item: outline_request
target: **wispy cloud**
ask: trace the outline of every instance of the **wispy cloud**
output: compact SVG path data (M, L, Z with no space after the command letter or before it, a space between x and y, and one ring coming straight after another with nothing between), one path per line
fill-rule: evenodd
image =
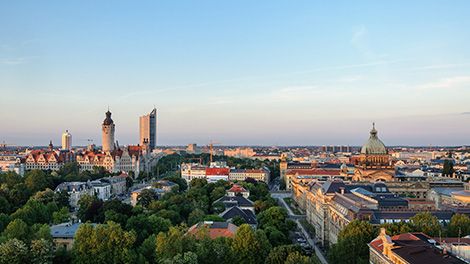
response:
M411 68L408 70L414 71L429 70L442 69L446 69L464 67L469 67L470 65L470 63L457 63L453 64L440 64L432 65L422 66Z
M30 61L31 57L21 57L17 58L0 58L0 64L11 65L15 65L24 64Z
M437 80L436 81L423 84L416 87L417 90L428 90L441 89L445 89L458 88L466 85L470 85L470 76L453 76L455 77L444 78Z

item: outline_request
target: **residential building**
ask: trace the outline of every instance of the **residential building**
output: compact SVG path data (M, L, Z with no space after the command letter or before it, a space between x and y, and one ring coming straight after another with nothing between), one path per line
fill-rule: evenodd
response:
M93 181L91 181L90 184L92 186L94 194L97 198L102 200L105 201L111 198L111 184L103 181L97 180Z
M232 223L235 218L239 218L243 219L246 224L248 224L254 228L256 228L258 223L256 217L255 213L251 210L247 209L243 209L237 206L233 206L235 207L230 207L228 208L223 212L218 215L223 218L226 222Z
M248 199L248 198L250 194L248 190L247 190L243 187L237 184L233 184L231 188L228 190L227 191L227 196L231 196L232 197L237 196L241 196Z
M66 222L68 223L63 223L55 225L50 226L50 233L51 235L56 249L63 248L67 250L68 251L72 250L76 233L78 229L82 224L83 223L78 222L74 223Z
M86 182L63 182L56 187L55 192L57 192L66 191L69 195L69 202L71 207L74 208L78 208L78 202L82 196L86 195L90 195L92 196L94 195L94 191L93 187L90 183Z
M187 234L194 235L197 239L200 235L202 230L206 231L209 238L214 239L221 237L231 238L235 237L236 231L237 233L238 227L232 223L224 222L220 222L204 221L194 225L189 228Z
M25 165L23 161L22 163L22 159L24 161L20 155L12 154L7 154L3 155L0 155L0 172L7 172L11 171L16 172L19 176L24 176L25 170Z
M100 179L100 181L108 183L111 185L111 194L114 196L120 195L125 193L127 189L126 182L127 184L127 178L130 177L128 174L123 172L120 175L108 177Z
M423 263L430 264L462 264L469 263L459 258L458 258L449 251L442 247L440 243L423 233L408 233L396 235L391 237L387 235L385 229L381 228L379 236L369 243L370 255L369 263L374 264L419 264Z
M156 147L157 127L156 123L157 121L157 112L155 108L148 114L140 117L139 121L140 125L140 139L139 141L141 146L148 146L149 150L151 151Z

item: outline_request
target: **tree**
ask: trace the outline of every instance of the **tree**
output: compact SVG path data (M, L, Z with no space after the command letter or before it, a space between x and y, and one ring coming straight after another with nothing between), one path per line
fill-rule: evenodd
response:
M145 189L141 191L137 198L137 204L142 206L144 207L148 207L151 203L153 201L157 200L157 194L151 189Z
M287 258L291 253L300 251L300 249L298 246L290 245L281 245L283 246L278 246L273 248L266 259L265 264L284 264L287 259Z
M470 235L470 217L466 215L462 214L456 214L452 216L448 229L449 236L454 237L463 237L469 235Z
M15 238L8 240L0 245L0 264L11 264L16 263L14 264L27 263L28 261L28 256L29 252L27 247L25 243L22 241Z
M343 263L347 264L364 263L368 262L369 258L369 252L368 243L376 237L375 231L371 224L364 221L354 220L347 225L339 234L337 244L334 244L330 250L328 255L330 263Z
M412 231L411 225L405 222L400 222L396 223L385 223L379 226L384 228L387 230L387 234L391 236L397 235L399 234L408 233Z
M145 239L141 245L138 250L139 254L143 256L146 260L148 263L152 263L155 261L156 257L156 252L155 248L156 242L156 235L151 235Z
M135 257L132 247L136 239L134 232L125 232L117 223L109 222L106 224L98 225L95 227L90 224L84 224L80 226L76 234L73 250L74 256L74 263L123 263L127 263L132 262Z
M200 209L195 209L189 214L188 219L188 224L191 226L203 220L205 215L204 211L203 211Z
M163 263L168 264L197 264L198 262L198 256L194 253L190 251L182 254L181 253L174 256L172 260L167 260Z
M6 228L10 221L10 219L9 215L8 215L4 213L0 213L0 232L3 232L5 228Z
M68 221L70 217L69 216L69 211L67 207L62 207L59 211L53 212L52 219L53 217L53 223L56 224L63 223Z
M171 259L178 254L193 250L195 246L195 239L191 236L185 236L185 227L171 227L167 233L160 232L158 235L156 241L156 253L157 257L160 261L164 261L166 259Z
M247 224L246 223L245 219L237 215L238 216L236 216L232 219L232 223L237 226L239 226L243 224Z
M225 188L223 187L217 187L213 189L210 195L210 197L211 201L215 201L220 198L224 196L225 194Z
M52 187L52 181L51 179L44 171L40 170L32 170L28 172L27 172L25 176L25 180L24 181L28 189L33 193L43 190L49 187Z
M6 228L3 233L3 235L9 239L16 239L21 240L25 242L29 241L30 237L30 231L29 227L25 222L20 219L16 219L11 222L10 222Z
M10 206L10 204L6 198L2 196L0 196L0 212L5 213L10 213L11 204Z
M104 219L103 208L103 203L101 200L94 196L88 195L83 195L78 202L79 209L77 215L80 218L82 222L90 221L96 223L102 223Z
M262 230L257 230L255 233L249 225L245 224L240 226L236 234L232 244L232 249L234 252L236 263L248 264L263 263L270 249L270 244ZM256 254L252 253L256 251Z
M297 252L290 252L285 262L285 264L307 264L311 263L308 257L307 256L303 256L301 253Z
M410 223L413 230L413 231L418 232L422 232L430 236L439 236L442 231L442 228L437 217L428 212L421 212L423 213L419 213L414 216L410 218Z
M39 263L43 264L48 263L52 263L52 262L54 255L53 245L52 242L44 239L41 239L37 240L33 240L31 243L31 262L34 263Z

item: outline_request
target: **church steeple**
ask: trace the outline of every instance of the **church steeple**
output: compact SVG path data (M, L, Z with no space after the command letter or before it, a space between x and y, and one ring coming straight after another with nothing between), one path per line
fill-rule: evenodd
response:
M50 151L54 150L53 149L53 144L51 139L50 142L48 146Z

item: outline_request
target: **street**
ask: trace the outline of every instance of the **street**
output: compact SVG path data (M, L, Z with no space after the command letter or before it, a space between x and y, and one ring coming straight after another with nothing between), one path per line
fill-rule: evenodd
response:
M289 215L289 218L296 222L298 228L302 233L307 240L308 244L315 250L315 253L318 258L322 264L328 264L328 263L325 257L315 243L315 241L305 229L302 225L299 220L305 218L305 215L298 215L294 214L290 207L288 205L284 200L284 198L291 197L293 195L289 192L271 192L271 197L278 200L278 203L286 209Z

